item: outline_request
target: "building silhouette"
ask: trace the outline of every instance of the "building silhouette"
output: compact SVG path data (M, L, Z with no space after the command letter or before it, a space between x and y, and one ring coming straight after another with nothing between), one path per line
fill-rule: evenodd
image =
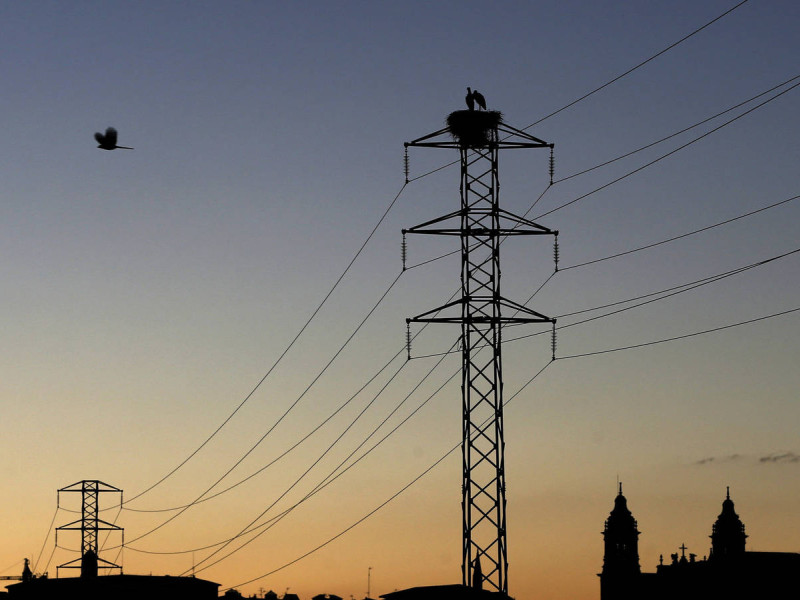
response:
M99 575L98 570L98 559L91 549L81 556L80 577L50 578L45 574L37 576L31 573L27 560L19 583L6 585L7 592L0 595L11 600L50 600L58 598L88 600L217 600L219 584L194 577L117 574L111 575Z
M621 485L602 533L604 540L604 555L602 571L599 575L601 584L601 600L661 600L678 598L682 600L719 599L730 600L782 598L797 596L797 580L800 573L800 553L776 552L752 552L745 549L747 537L744 524L736 512L728 490L720 513L711 530L711 548L708 557L698 561L696 554L687 554L685 544L665 562L662 555L654 573L641 572L638 550L638 523L629 509Z

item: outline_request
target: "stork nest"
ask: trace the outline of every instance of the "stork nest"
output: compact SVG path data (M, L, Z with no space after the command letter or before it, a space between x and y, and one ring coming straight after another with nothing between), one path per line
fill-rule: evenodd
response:
M502 113L498 111L479 111L459 110L449 114L446 121L449 130L454 140L464 147L484 147L497 142L498 137L497 130L498 126L502 121Z

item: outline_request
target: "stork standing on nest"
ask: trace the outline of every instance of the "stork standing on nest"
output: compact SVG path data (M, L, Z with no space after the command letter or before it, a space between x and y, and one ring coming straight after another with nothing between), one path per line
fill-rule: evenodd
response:
M465 99L466 103L468 107L469 111L474 111L475 103L475 99L474 94L471 90L469 86L467 89L468 92Z
M486 110L486 102L484 96L476 90L472 92L472 96L475 102L478 105L479 109Z

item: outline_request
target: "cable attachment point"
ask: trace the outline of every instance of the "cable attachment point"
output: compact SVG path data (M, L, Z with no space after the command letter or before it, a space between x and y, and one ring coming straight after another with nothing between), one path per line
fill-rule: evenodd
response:
M401 250L402 266L402 270L404 271L406 270L407 248L407 243L405 231L403 231L402 235Z
M410 170L408 149L406 146L404 154L404 167L405 183L408 184L409 182L409 174Z
M551 346L552 356L552 361L556 360L556 348L557 344L556 333L556 323L554 319L552 322Z
M559 251L558 236L557 232L554 237L554 248L553 248L555 268L555 272L558 272L559 256L560 256Z
M553 185L554 173L554 154L553 147L551 144L550 149L549 168L550 182L551 187Z
M407 356L408 360L411 360L411 341L410 322L411 321L407 320L406 342L407 350Z

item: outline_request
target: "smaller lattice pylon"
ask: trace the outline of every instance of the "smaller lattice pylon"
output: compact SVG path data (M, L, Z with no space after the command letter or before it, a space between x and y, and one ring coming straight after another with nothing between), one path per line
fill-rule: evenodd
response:
M81 569L81 577L96 577L99 568L122 570L122 567L99 557L98 538L99 531L121 531L123 538L122 544L124 545L124 529L99 518L100 509L99 502L100 493L114 492L120 494L120 508L122 504L122 490L98 480L83 480L58 490L57 501L60 508L60 493L65 492L72 492L81 493L81 518L56 528L56 544L58 531L62 530L81 531L82 539L80 557L71 561L57 566L57 573L61 568Z

